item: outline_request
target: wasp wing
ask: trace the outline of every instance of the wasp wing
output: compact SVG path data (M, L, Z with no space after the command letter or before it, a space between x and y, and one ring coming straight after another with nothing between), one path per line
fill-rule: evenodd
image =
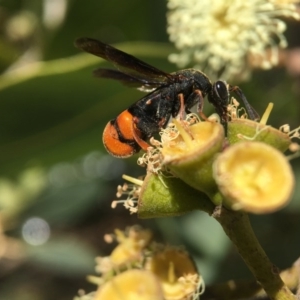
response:
M84 51L94 55L102 58L113 63L121 72L113 74L106 71L101 74L101 70L98 76L103 77L116 79L125 82L126 80L126 76L123 77L123 80L120 80L120 73L129 75L131 77L136 79L136 81L140 81L154 88L167 83L171 83L175 80L172 75L160 70L133 56L115 48L98 40L90 38L78 38L75 42L75 46L80 49ZM96 77L97 75L97 69L96 71ZM129 82L132 80L130 78Z

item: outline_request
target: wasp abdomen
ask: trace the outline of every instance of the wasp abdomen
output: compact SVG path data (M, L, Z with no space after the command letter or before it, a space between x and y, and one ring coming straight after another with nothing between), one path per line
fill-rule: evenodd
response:
M129 157L141 150L141 147L137 143L134 137L135 137L136 133L134 132L133 121L133 116L126 109L115 119L109 121L104 130L103 135L103 142L106 149L110 154L117 157L124 158Z

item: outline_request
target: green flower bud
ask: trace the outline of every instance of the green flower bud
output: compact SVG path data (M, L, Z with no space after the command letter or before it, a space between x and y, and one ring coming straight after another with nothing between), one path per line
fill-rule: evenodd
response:
M151 173L148 173L142 185L139 195L137 209L138 216L141 218L148 218L172 216L180 215L195 210L201 210L211 214L214 208L214 207L206 195L190 187L178 178L172 177L166 177L155 175Z
M228 123L228 140L230 144L234 144L241 141L260 141L272 146L282 152L286 151L291 143L291 139L290 139L289 135L273 127L247 119L234 119Z

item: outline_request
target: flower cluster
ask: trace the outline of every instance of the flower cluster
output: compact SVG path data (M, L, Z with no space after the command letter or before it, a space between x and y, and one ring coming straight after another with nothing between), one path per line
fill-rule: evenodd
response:
M211 213L216 205L222 205L231 210L239 210L259 214L274 212L287 204L291 198L294 188L295 181L288 158L283 153L287 150L294 152L292 156L299 155L299 146L291 140L299 137L299 128L291 132L286 124L278 130L266 124L273 105L269 105L260 122L250 121L239 107L238 103L233 99L228 110L230 115L226 138L223 126L215 118L201 122L198 118L188 116L185 122L175 119L161 133L161 141L155 141L156 148L151 148L142 158L148 169L146 179L138 182L139 188L133 188L135 196L135 210L141 218L178 215L197 209ZM153 152L156 160L151 159ZM152 164L155 160L155 171ZM127 177L131 182L135 181ZM164 172L159 172L160 168Z
M214 117L201 121L196 115L188 115L186 120L173 119L166 129L162 129L160 142L152 139L152 146L139 160L139 164L147 166L147 176L142 180L124 176L131 183L118 187L117 197L128 196L125 201L114 201L113 206L120 202L132 212L136 212L140 218L148 218L179 215L194 210L201 210L213 216L221 225L234 242L247 244L247 251L240 254L249 261L256 260L255 252L259 247L251 234L245 212L260 214L276 211L288 203L294 188L295 180L287 157L283 154L286 150L295 151L293 155L299 154L299 146L291 140L300 137L300 128L291 131L287 125L283 126L278 130L266 124L272 108L270 104L259 122L247 119L234 98L228 108L229 118L226 135L218 118ZM198 299L204 288L203 280L189 254L181 248L162 245L152 241L152 232L133 225L125 231L115 230L115 234L105 235L105 241L111 243L115 241L118 243L109 256L96 258L96 272L101 276L88 276L89 281L97 285L97 290L87 295L81 290L75 300L94 300L127 298L140 300L147 299L169 300L186 299ZM241 229L235 234L232 226L232 222ZM268 263L263 258L262 263Z
M197 299L203 290L203 282L201 277L197 270L193 261L186 251L181 248L161 245L151 241L152 235L151 231L143 229L138 226L133 226L124 231L116 230L114 235L106 235L105 239L108 243L116 240L118 244L109 256L105 257L97 258L97 262L96 271L102 275L100 277L90 276L89 280L98 285L98 290L87 295L81 290L79 296L74 300L106 300L123 299L152 300L150 299L164 300Z
M228 80L233 78L240 79L249 75L250 70L249 66L255 65L264 68L269 68L278 63L278 49L287 47L287 42L283 33L286 28L286 24L281 18L291 18L299 20L300 16L296 6L297 0L284 1L274 0L255 0L249 1L235 0L231 1L223 0L208 0L204 1L186 0L168 0L169 11L167 16L168 26L167 30L172 41L180 53L170 55L170 60L175 63L181 68L191 64L207 73L211 78L222 77Z

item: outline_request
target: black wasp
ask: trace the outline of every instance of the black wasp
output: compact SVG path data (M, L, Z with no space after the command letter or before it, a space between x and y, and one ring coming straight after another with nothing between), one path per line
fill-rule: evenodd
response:
M230 92L234 92L242 99L250 119L257 119L258 115L248 102L246 98L239 87L230 85L220 79L213 84L204 73L198 70L192 69L181 70L170 74L160 70L142 61L137 58L100 41L92 38L80 38L75 41L75 46L82 50L102 58L113 63L119 70L101 68L94 71L95 76L117 80L126 85L131 87L135 87L145 91L151 92L133 104L126 110L122 112L114 119L108 122L104 130L103 137L103 142L107 150L111 155L122 158L130 157L142 149L146 150L150 145L145 141L160 131L160 129L166 127L171 117L175 117L184 110L188 114L191 108L195 106L202 117L202 112L204 99L207 95L208 100L214 107L221 120L226 132L228 119L227 112L227 107L229 102Z

